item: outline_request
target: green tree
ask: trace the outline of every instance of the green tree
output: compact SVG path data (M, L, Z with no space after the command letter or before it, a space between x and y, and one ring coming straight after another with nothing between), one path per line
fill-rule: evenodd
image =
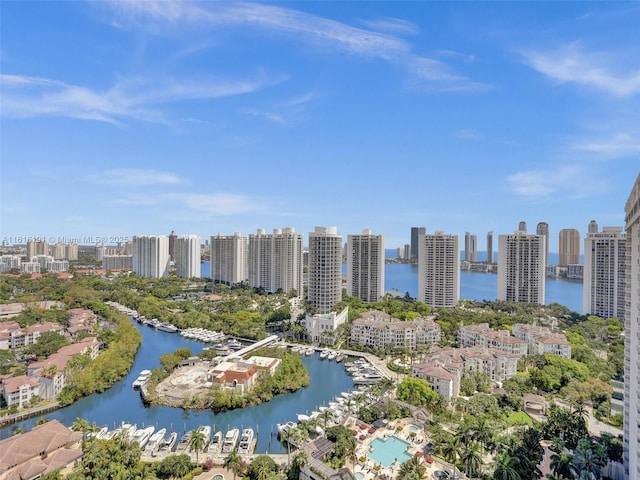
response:
M182 478L192 469L191 461L188 455L184 454L172 455L166 457L156 465L156 471L161 477L168 478L172 477Z
M190 452L195 450L196 454L196 463L199 463L199 457L198 459L199 452L204 449L206 439L204 434L199 428L193 431L188 444Z
M234 448L232 452L231 452L224 458L223 463L223 467L226 468L227 472L230 470L233 471L234 476L234 480L236 479L236 474L239 473L242 466L242 460L240 456L237 451L237 448Z
M461 460L465 473L470 477L480 477L483 463L479 445L474 442L464 446L461 452Z
M250 480L267 480L270 474L278 471L278 467L274 460L269 455L258 455L249 465L247 469L247 475Z
M396 397L400 400L415 406L431 406L437 403L439 396L435 391L433 391L427 381L419 378L411 377L407 377L397 386L396 393Z
M519 463L518 458L510 455L509 451L503 451L496 457L496 466L492 478L494 480L523 480L523 478L518 471Z

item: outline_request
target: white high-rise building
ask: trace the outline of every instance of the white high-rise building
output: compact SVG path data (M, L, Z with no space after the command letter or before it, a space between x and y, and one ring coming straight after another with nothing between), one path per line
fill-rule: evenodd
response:
M366 303L378 302L384 294L385 272L385 258L384 239L382 235L373 235L370 230L366 229L359 235L348 235L347 240L347 294L359 298Z
M43 240L29 240L26 245L27 251L27 260L32 261L31 259L38 255L49 255L49 246L47 242Z
M545 236L535 235L527 235L524 230L520 229L511 235L499 235L498 254L498 290L497 299L545 305Z
M75 243L70 243L66 245L65 250L66 259L70 261L73 261L78 260L78 245Z
M335 226L329 227L315 227L314 232L309 233L308 293L308 302L317 308L315 313L325 314L330 313L335 305L342 300L342 237Z
M418 273L418 300L435 307L452 307L457 304L460 294L460 259L459 240L457 235L448 235L436 230L435 234L428 234L420 235L419 240Z
M602 232L588 233L584 242L583 305L583 313L596 315L605 318L615 317L624 320L625 310L625 290L626 236L622 227L603 227Z
M141 277L148 278L158 278L167 276L169 268L168 236L148 236L133 236L133 247L132 268L135 274Z
M259 228L255 234L249 235L248 254L248 276L249 286L253 288L262 288L266 291L273 293L279 291L287 293L295 290L298 295L302 295L303 289L303 234L295 234L295 229L289 227L282 229L274 229L272 234L266 234L265 230Z
M226 235L220 234L210 237L210 259L211 271L210 273L212 281L229 285L233 285L247 281L247 237L236 232L234 235Z
M623 436L625 473L627 479L640 479L640 174L636 180L625 206L626 239L625 304L625 350L624 373L624 432Z
M183 278L191 278L195 277L199 278L201 275L201 253L200 238L196 235L187 235L175 239L174 248L176 276Z
M62 260L66 258L66 246L63 242L59 242L52 246L51 247L51 252L53 257L57 260Z

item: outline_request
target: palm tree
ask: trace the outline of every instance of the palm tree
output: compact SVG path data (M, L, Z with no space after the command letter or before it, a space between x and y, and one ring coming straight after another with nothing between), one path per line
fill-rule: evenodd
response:
M240 469L242 464L242 460L240 456L237 451L237 448L234 448L233 451L228 454L225 458L223 462L223 466L227 471L232 470L234 474L234 480L236 479L236 474Z
M550 467L553 473L558 476L563 476L569 478L572 476L572 457L567 453L553 453L550 457Z
M487 446L491 441L493 437L493 433L494 429L492 424L487 420L487 417L482 417L474 424L473 429L473 438L479 442L483 450L482 449L483 454Z
M332 414L331 410L327 409L321 412L319 418L323 423L323 427L326 432L328 421L332 418ZM345 401L345 407L347 404L347 402L350 402L350 398ZM349 405L350 406L346 408L348 408L351 406Z
M452 435L447 439L442 447L442 453L446 460L450 462L453 466L455 475L456 465L457 461L460 457L462 446L460 439L460 437Z
M466 474L471 477L475 477L480 476L483 464L482 455L480 451L479 444L475 443L468 444L470 445L465 445L461 453L461 461L464 467Z
M398 479L401 480L423 480L426 475L426 469L425 464L421 463L420 459L416 454L413 457L401 465L399 472Z
M194 451L195 449L196 455L196 464L199 461L198 456L200 451L204 449L206 439L204 434L199 428L193 431L188 444L189 448L189 452Z
M76 417L76 419L72 424L70 428L74 431L86 432L88 430L89 426L89 422L87 419L80 417Z
M496 458L496 466L492 478L494 480L523 480L518 470L519 461L517 457L511 456L508 451L504 451Z
M597 480L602 478L601 470L607 462L597 454L586 441L580 441L574 452L571 464L574 475L577 480Z

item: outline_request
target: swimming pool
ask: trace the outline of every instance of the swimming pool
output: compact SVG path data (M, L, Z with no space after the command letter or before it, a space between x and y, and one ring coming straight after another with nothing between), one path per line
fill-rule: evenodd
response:
M356 472L355 475L356 479L359 480L364 480L365 476L362 472Z
M367 455L373 461L385 467L391 466L396 460L402 464L408 460L413 456L406 451L410 444L394 436L390 436L385 439L387 440L376 439L371 442L370 446L370 450Z

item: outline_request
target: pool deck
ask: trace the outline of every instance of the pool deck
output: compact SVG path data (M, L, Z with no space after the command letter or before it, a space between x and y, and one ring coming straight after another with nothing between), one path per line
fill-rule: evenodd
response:
M391 435L411 444L407 452L413 455L423 450L426 439L419 440L420 435L424 436L424 432L418 432L417 437L412 437L409 425L413 425L412 421L401 422L390 423L385 427L379 429L373 434L367 436L367 439L361 442L356 451L356 456L357 460L354 470L354 474L359 472L364 475L364 480L374 480L377 476L391 480L396 479L401 465L397 462L390 467L381 467L377 473L374 469L376 463L368 457L371 442L376 439L383 440ZM433 456L434 462L431 464L424 462L426 469L426 479L434 479L433 473L438 470L447 470L451 471L451 466L447 463ZM397 425L402 425L404 429L397 431ZM362 457L366 458L364 462L358 461Z

